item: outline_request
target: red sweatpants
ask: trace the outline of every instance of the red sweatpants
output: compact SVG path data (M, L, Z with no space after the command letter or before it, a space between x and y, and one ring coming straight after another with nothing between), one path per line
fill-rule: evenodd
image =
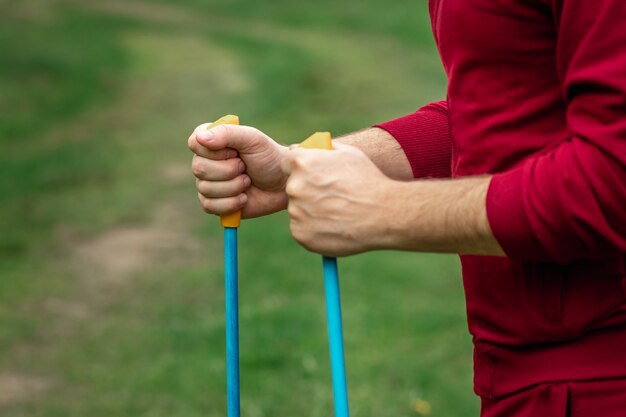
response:
M613 380L592 381L584 382L565 382L540 385L518 393L494 400L483 399L481 417L626 417L626 379Z

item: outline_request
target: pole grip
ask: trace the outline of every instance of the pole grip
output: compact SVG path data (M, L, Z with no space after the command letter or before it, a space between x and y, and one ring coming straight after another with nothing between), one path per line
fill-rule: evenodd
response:
M300 147L308 149L320 149L333 150L331 134L328 132L316 132L299 144Z
M235 211L237 212L221 215L220 220L221 226L225 228L237 228L240 226L241 218L241 210ZM238 125L240 124L239 117L235 115L225 115L207 126L207 130L222 124L231 124Z

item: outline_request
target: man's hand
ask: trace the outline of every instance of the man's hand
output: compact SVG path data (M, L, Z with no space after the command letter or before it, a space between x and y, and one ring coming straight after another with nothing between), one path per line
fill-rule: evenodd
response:
M382 231L377 220L384 218L387 204L386 187L393 181L386 177L363 152L355 147L335 142L335 150L314 150L292 147L284 157L282 165L284 172L290 176L285 189L289 197L288 209L291 220L290 226L292 234L297 241L309 250L331 256L346 256L377 248L377 238Z
M280 163L287 148L280 145L259 130L248 126L228 125L220 125L207 130L208 124L202 124L195 129L188 140L188 146L194 154L192 162L192 170L196 178L196 184L201 205L206 212L219 215L230 213L242 209L242 217L249 218L270 214L284 209L287 205L287 197L285 191L287 176L281 171Z
M291 231L295 239L307 249L328 256L345 256L376 249L383 249L501 256L505 255L491 232L486 213L486 196L491 177L487 176L448 180L424 180L409 182L393 180L383 174L363 152L351 146L335 143L336 150L313 150L294 147L287 152L283 161L283 170L290 175L286 189L289 199L288 211L291 217Z
M490 176L441 181L425 180L408 182L410 167L397 143L389 138L387 133L379 129L368 129L334 141L335 151L283 147L257 129L248 126L223 125L207 130L208 123L197 127L188 140L189 147L194 153L192 169L197 179L198 196L205 211L217 215L230 213L241 209L244 219L273 213L287 207L288 199L292 233L296 240L309 250L330 256L345 256L376 249L387 249L503 256L503 251L491 232L486 213L486 198ZM359 148L344 144L343 140L355 143Z

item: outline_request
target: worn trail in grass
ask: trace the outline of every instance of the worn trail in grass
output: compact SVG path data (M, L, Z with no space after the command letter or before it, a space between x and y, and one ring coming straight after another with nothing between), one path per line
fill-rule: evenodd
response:
M10 416L225 416L222 282L220 232L215 220L201 214L195 200L184 140L193 126L226 113L234 113L284 142L297 142L314 130L330 129L339 134L408 111L442 94L443 82L430 48L410 47L401 30L386 36L383 25L372 29L329 22L288 24L289 7L273 20L254 2L247 13L232 13L219 1L212 13L201 3L95 2L37 1L39 7L12 8L13 17L29 23L42 42L46 33L60 57L84 52L85 71L105 71L82 79L75 89L56 90L50 97L69 96L63 117L57 115L60 99L0 120L6 134L0 142L0 175L11 180L2 182L0 270L3 274L0 318L0 413ZM466 416L477 409L470 388L471 353L465 327L457 262L451 257L377 253L341 261L349 385L353 416L417 415L411 404L421 398L432 403L433 415ZM290 239L285 215L245 222L241 232L241 322L243 413L248 416L291 415L326 416L332 409L321 273L318 257L305 252ZM72 59L54 58L59 79L71 78ZM14 69L33 69L27 53ZM94 47L108 52L105 58L90 59Z

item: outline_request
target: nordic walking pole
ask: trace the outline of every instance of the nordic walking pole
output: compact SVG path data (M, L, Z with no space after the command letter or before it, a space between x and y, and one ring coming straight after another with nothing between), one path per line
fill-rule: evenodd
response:
M238 308L238 266L237 243L237 229L240 225L241 211L221 216L221 224L224 229L225 288L226 322L226 354L227 376L227 397L228 417L240 417L240 383L239 360L239 331ZM217 120L206 128L209 129L221 124L239 124L239 117L232 115L227 115Z
M349 417L349 410L344 353L340 296L337 263L336 258L323 256L323 266L325 286L330 353L335 413L335 417ZM333 150L330 132L316 132L299 145L303 148Z

